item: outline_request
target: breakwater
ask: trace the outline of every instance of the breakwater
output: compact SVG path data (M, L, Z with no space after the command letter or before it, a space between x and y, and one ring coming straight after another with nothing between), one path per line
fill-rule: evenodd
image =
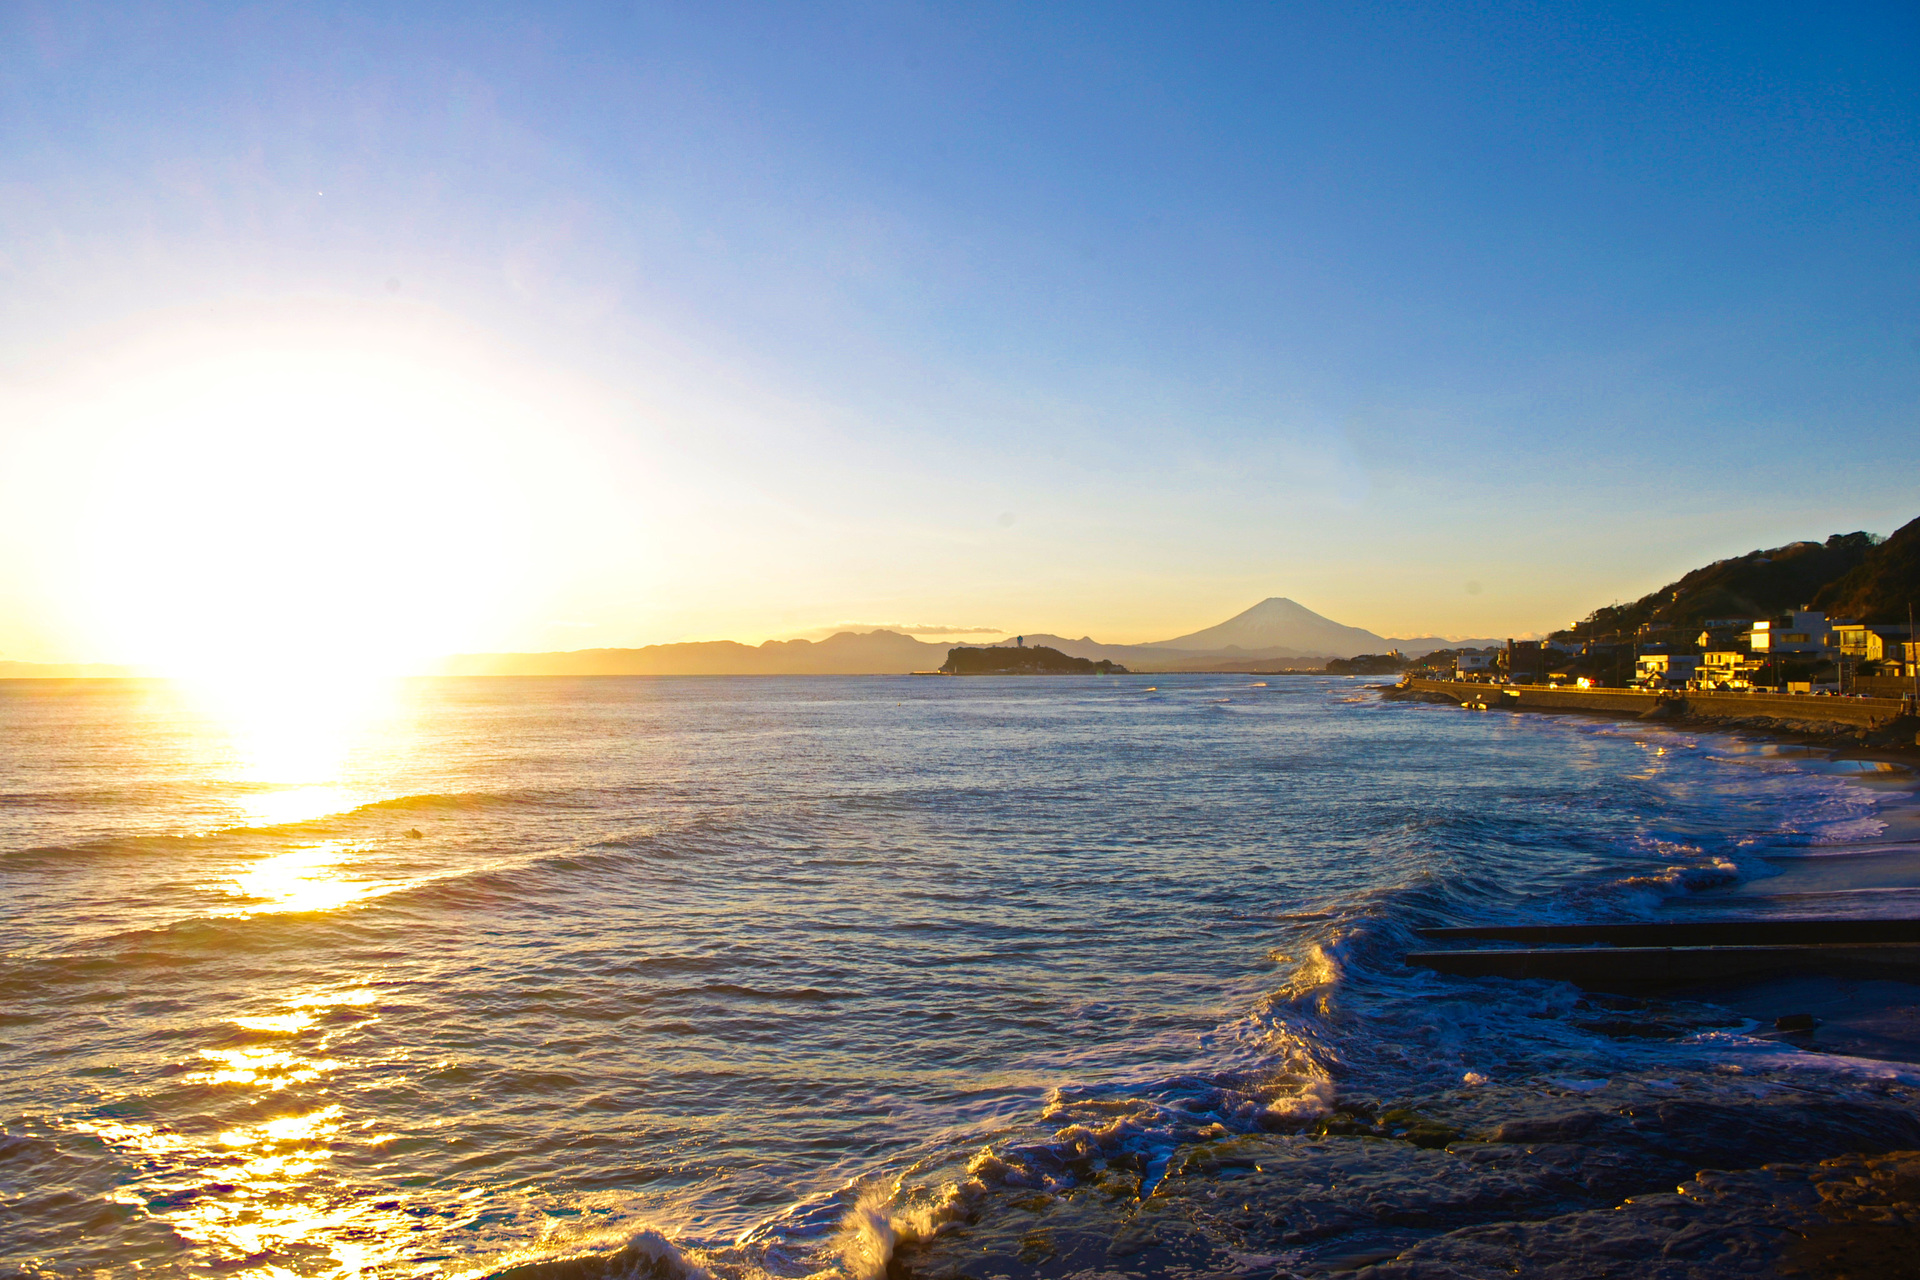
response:
M1900 699L1733 692L1661 692L1626 689L1588 689L1411 679L1396 687L1402 693L1511 709L1596 712L1631 717L1694 717L1753 723L1816 732L1886 729L1900 719L1905 708Z

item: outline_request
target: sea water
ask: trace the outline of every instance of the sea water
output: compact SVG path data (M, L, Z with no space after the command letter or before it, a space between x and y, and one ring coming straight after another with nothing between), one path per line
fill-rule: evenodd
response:
M162 682L0 682L0 1273L285 1276L483 1274L542 1259L627 1257L730 1275L877 1271L897 1246L1010 1213L1013 1193L1062 1199L1097 1183L1123 1207L1205 1174L1192 1154L1251 1135L1393 1134L1382 1108L1423 1108L1457 1127L1545 1100L1706 1089L1733 1106L1762 1078L1861 1104L1904 1103L1905 1068L1795 1050L1739 1011L1706 1003L1609 1014L1566 986L1448 979L1402 963L1416 925L1651 917L1763 882L1793 858L1873 844L1900 794L1868 788L1821 756L1657 726L1385 702L1362 681L1193 675L1062 678L421 679L347 715L335 694L220 697ZM1312 1243L1249 1265L1311 1272L1354 1255ZM1844 909L1896 910L1897 894Z

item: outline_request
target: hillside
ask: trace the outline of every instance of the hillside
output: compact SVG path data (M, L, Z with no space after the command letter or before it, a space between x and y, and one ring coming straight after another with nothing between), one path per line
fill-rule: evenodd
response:
M1093 661L1069 656L1051 647L955 647L939 670L955 675L1018 674L1127 674L1126 667L1107 661Z
M1812 602L1831 616L1853 618L1863 622L1905 624L1909 618L1909 608L1920 613L1920 518L1905 524L1880 545L1872 547L1853 568L1824 587Z
M1797 542L1711 563L1630 603L1597 609L1573 627L1553 634L1562 639L1634 633L1643 627L1694 629L1711 619L1760 618L1778 615L1819 600L1823 589L1849 579L1879 548L1870 534L1858 532L1832 535L1824 542ZM1885 585L1870 587L1862 580L1859 591L1885 591Z

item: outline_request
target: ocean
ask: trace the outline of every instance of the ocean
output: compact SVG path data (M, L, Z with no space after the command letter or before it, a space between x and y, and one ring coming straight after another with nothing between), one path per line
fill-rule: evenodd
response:
M1871 1037L1811 1046L1771 1030L1771 1004L1832 991L1611 1001L1552 983L1450 979L1403 964L1416 926L1730 914L1915 914L1900 885L1828 875L1803 892L1774 892L1808 870L1911 855L1907 774L1778 744L1637 723L1384 702L1362 679L1183 675L1052 678L417 679L374 691L207 691L160 681L0 681L0 1274L192 1276L995 1276L1092 1274L1477 1275L1603 1237L1626 1266L1672 1244L1657 1213L1707 1214L1733 1265L1779 1244L1755 1193L1695 1175L1918 1146L1913 1069ZM1919 1019L1920 990L1886 994Z

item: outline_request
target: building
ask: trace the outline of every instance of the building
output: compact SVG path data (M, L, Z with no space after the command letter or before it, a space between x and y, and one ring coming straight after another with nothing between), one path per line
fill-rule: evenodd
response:
M1694 678L1696 686L1703 689L1733 689L1742 690L1752 688L1752 679L1764 664L1751 658L1747 653L1735 650L1711 650L1700 655L1701 661Z
M1830 642L1831 629L1825 612L1804 608L1789 615L1774 619L1755 621L1750 636L1749 646L1754 655L1798 654L1817 657L1826 656L1833 646Z
M1831 625L1835 646L1842 657L1861 662L1901 661L1901 643L1910 639L1910 628L1905 625L1873 625L1857 623L1836 622Z
M1702 628L1695 640L1695 644L1702 649L1725 649L1737 644L1746 643L1754 627L1754 619L1706 619L1700 624Z
M1509 681L1516 683L1536 683L1544 680L1547 672L1547 659L1540 641L1521 641L1510 639L1506 643L1505 665Z
M1636 660L1635 683L1646 688L1685 688L1696 676L1702 664L1703 655L1658 653L1642 654Z
M1455 662L1455 678L1460 679L1473 679L1485 677L1491 673L1495 665L1495 654L1468 650L1457 654Z

